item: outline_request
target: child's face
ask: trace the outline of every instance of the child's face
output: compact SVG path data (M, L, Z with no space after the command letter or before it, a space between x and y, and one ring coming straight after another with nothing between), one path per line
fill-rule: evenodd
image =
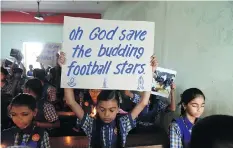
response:
M108 101L102 101L99 103L98 103L97 107L97 111L101 120L105 123L109 123L113 121L114 120L115 120L117 114L119 109L118 110L118 105L116 100L110 100Z
M204 96L200 96L196 98L191 101L186 105L184 107L188 113L190 115L196 118L198 118L202 115L204 111L205 101L203 97Z
M26 106L12 106L9 113L13 121L16 125L18 127L21 129L23 129L30 125L33 119L33 117L35 117L37 112L35 111L37 110L33 111L31 109Z
M101 91L102 90L96 89L91 89L90 88L89 93L91 97L94 102L97 102L97 98Z

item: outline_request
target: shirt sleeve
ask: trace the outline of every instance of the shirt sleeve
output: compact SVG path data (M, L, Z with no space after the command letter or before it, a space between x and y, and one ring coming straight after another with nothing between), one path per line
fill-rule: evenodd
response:
M87 136L90 138L92 134L92 130L94 121L94 119L92 118L86 113L81 121L81 127ZM77 120L77 124L78 126L80 121L78 120Z
M50 86L47 91L48 93L48 100L51 102L56 101L56 88Z
M132 102L136 104L138 104L140 102L141 96L139 94L133 93L134 97L132 98L131 99Z
M44 110L45 119L49 122L54 122L58 120L58 116L56 112L55 108L52 104L48 103L45 103L43 109L44 107L43 111Z
M6 82L6 83L1 89L1 93L4 94L2 93L9 94L13 94L13 89L12 82Z
M170 144L170 148L183 148L181 137L180 129L176 122L172 122L169 127L169 134Z
M50 148L50 144L49 137L48 133L45 131L44 133L43 140L41 142L41 148Z
M157 108L158 113L165 112L167 113L170 112L169 105L162 100L160 99L158 99L158 110Z
M132 119L132 117L130 113L124 116L120 117L120 121L123 132L123 134L128 135L129 131L136 127L136 121Z

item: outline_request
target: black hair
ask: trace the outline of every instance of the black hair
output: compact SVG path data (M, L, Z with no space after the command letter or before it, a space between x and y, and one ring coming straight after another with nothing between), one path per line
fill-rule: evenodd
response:
M52 77L51 80L56 81L55 78L56 80L56 71L54 67L50 69L49 72L50 73Z
M19 68L19 65L18 65L14 63L12 67L12 69L17 68Z
M43 88L42 84L40 80L36 78L32 78L34 79L29 79L25 84L25 88L28 89L29 89L35 93L36 94L36 98L39 99L42 97Z
M23 69L19 68L13 68L13 72L14 74L17 73L23 73Z
M208 117L207 117L197 122L197 124L193 127L191 137L190 147L193 148L232 148L233 146L233 120L233 116L223 115L213 115Z
M52 68L51 69L50 67L49 72L53 74L56 72L54 67Z
M181 94L181 100L179 104L180 106L181 104L181 115L184 115L185 114L185 110L183 106L183 104L186 105L191 101L196 98L200 96L202 96L204 99L205 101L205 96L201 90L197 88L190 88L186 90Z
M29 69L31 66L33 69L33 65L29 65Z
M36 99L32 96L28 94L20 94L18 95L12 99L11 103L10 104L10 108L13 106L26 106L30 109L34 111L36 108Z
M38 80L44 81L45 79L46 74L44 69L34 69L33 74L34 77L40 79Z
M6 76L9 74L7 70L8 69L6 69L2 67L1 68L1 73L5 75Z
M97 104L102 101L116 100L119 107L120 93L121 92L114 90L102 90L98 96L97 99Z

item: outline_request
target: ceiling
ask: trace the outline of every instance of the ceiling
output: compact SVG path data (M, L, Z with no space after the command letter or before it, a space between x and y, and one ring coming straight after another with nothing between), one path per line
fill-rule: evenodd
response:
M107 7L110 2L104 1L99 2L95 1L77 1L73 0L63 1L53 1L41 0L40 5L40 11L43 12L55 12L60 13L64 12L69 13L103 13L107 8ZM1 11L12 11L17 10L17 11L36 12L37 10L37 1L35 0L33 1L1 1Z

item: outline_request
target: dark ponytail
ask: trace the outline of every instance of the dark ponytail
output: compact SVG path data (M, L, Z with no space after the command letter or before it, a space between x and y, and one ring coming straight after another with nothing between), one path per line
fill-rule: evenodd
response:
M184 115L186 111L185 110L183 106L183 105L187 105L189 102L198 97L202 96L204 99L205 101L205 96L201 90L197 88L190 88L186 90L181 94L181 100L179 104L177 104L181 106L181 115Z

